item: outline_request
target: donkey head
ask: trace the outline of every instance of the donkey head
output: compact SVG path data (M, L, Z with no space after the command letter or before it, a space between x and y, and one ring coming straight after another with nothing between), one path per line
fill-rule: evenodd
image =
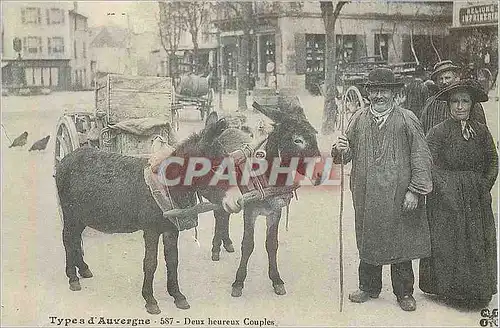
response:
M318 146L316 137L317 133L316 129L310 124L305 115L302 107L297 100L280 99L277 107L264 106L260 106L254 102L254 107L273 121L273 129L269 134L266 149L268 161L279 156L282 166L290 165L293 159L298 159L297 172L306 176L306 158L319 158L321 155ZM313 175L312 179L315 183L319 183L319 177Z
M212 112L207 118L205 126L201 132L192 135L178 146L172 154L166 160L168 164L163 164L163 168L160 167L167 180L176 180L186 187L202 187L207 185L212 179L216 170L222 159L236 149L241 148L244 144L249 142L250 136L240 130L229 128L229 123L223 118L220 120L216 112ZM234 130L239 133L229 133L230 130Z

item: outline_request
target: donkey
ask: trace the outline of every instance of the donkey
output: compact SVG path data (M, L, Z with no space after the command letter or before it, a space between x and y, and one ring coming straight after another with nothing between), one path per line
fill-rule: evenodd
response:
M174 304L182 310L191 307L179 289L178 278L178 228L164 217L144 180L144 169L147 165L147 159L143 159L104 152L88 147L82 147L67 155L56 168L55 178L63 219L63 230L62 235L66 256L66 274L69 279L69 288L74 291L82 290L76 268L81 278L91 278L93 274L84 260L81 245L81 235L86 226L107 233L131 233L142 229L145 245L145 254L143 262L143 278L142 295L146 302L145 307L150 314L157 314L161 312L153 295L153 280L157 265L157 255L160 235L163 235L164 255L167 268L167 291L174 299ZM205 127L200 133L192 135L177 147L171 155L183 158L192 157L217 158L224 156L217 138L227 128L227 122L219 120L216 112L212 112L207 119ZM197 187L204 184L201 180L193 179L192 186L169 186L172 203L178 208L185 208L195 204ZM186 173L186 166L179 165L169 170L169 175L182 176ZM222 189L219 194L225 195Z
M270 107L263 107L255 105L260 112L274 121L273 130L269 133L265 147L266 159L270 165L275 158L280 158L281 166L289 166L292 158L299 158L299 163L296 171L304 176L306 169L304 159L320 157L316 136L317 132L304 115L302 107L298 104L288 101L280 105L283 111ZM278 237L278 228L281 217L281 210L283 206L288 205L291 199L291 197L273 197L257 202L253 202L244 206L244 233L241 245L241 258L235 281L232 285L232 296L237 297L242 296L242 291L247 274L248 261L254 248L254 232L255 222L258 215L266 216L267 231L266 236L266 249L268 254L269 266L268 274L276 294L281 295L286 294L284 283L279 274L277 263ZM229 236L229 221L230 213L223 210L214 211L215 221L215 231L212 243L212 260L217 262L220 258L221 243L228 252L234 252L233 244ZM201 194L211 202L220 202L221 194L211 193L205 193L202 189ZM316 173L312 178L315 185L320 183L320 176ZM265 176L269 179L271 164Z

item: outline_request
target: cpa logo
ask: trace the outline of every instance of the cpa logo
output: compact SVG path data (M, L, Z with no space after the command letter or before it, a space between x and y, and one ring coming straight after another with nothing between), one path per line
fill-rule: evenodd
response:
M498 327L498 310L497 308L492 310L488 309L482 309L480 313L482 318L483 319L480 319L479 323L481 327Z

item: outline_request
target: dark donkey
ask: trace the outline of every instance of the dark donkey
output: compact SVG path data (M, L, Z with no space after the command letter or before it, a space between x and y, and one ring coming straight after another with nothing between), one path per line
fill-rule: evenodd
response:
M317 132L307 119L300 104L286 99L280 99L279 107L262 107L255 103L255 107L274 122L273 129L269 134L265 145L266 159L269 164L269 168L265 175L269 179L271 165L275 158L279 158L282 166L289 166L293 158L298 158L297 172L306 176L305 158L316 158L320 157L316 136ZM241 248L242 254L235 281L232 285L232 296L237 297L242 296L242 291L247 274L247 266L249 258L254 248L254 231L255 221L258 215L266 216L267 231L266 236L266 247L269 263L269 274L275 293L279 295L286 294L283 281L280 276L277 265L278 231L282 208L291 201L291 193L289 197L273 197L257 202L253 202L244 206L244 233ZM212 243L212 261L218 261L220 257L221 243L228 252L233 252L234 250L229 234L229 213L222 210L214 211L215 221L215 231ZM220 202L221 195L201 191L202 195L210 201L216 203ZM316 173L312 178L314 184L320 183L320 177ZM277 179L279 185L281 179ZM237 203L235 198L233 204Z
M153 295L153 280L157 265L159 237L163 234L164 253L167 269L167 289L177 307L184 310L190 307L184 295L180 292L178 282L178 238L179 232L176 226L162 216L162 212L153 198L144 180L144 169L147 165L147 159L137 158L99 151L86 146L68 154L56 169L56 183L63 216L63 241L66 253L66 274L69 279L70 289L75 291L82 289L75 268L83 279L92 277L92 272L84 261L81 245L81 233L87 226L105 233L130 233L143 230L145 245L145 256L143 262L144 279L142 289L142 294L146 302L146 308L149 313L156 314L161 312ZM194 157L216 158L224 156L217 138L227 126L227 122L218 119L214 111L207 119L205 128L199 134L194 134L178 146L172 155L183 158ZM170 192L173 203L177 208L185 208L196 204L195 194L199 185L206 184L194 179L192 186L171 186ZM169 166L168 176L181 176L185 174L186 165Z

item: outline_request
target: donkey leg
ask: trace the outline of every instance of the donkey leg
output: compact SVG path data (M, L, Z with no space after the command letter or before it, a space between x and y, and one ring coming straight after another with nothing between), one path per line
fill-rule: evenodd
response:
M227 252L231 253L235 251L232 240L230 239L229 232L229 222L230 214L224 211L223 213L224 215L224 219L222 227L223 227L222 234L223 247L225 248Z
M274 290L277 295L282 295L286 294L284 283L280 276L278 269L277 262L278 238L278 231L281 214L280 212L273 212L267 216L266 221L267 228L266 237L266 250L268 254L269 267L268 272L270 280L271 279Z
M180 291L178 280L178 239L179 233L176 229L175 231L168 231L163 233L164 254L167 270L167 290L169 294L174 298L174 303L178 309L189 309L190 306L186 298Z
M76 237L75 228L65 221L64 224L62 235L66 258L66 265L65 269L66 275L69 280L69 286L70 290L75 291L81 291L81 286L78 277L76 273L76 252L75 243Z
M76 266L78 267L78 271L79 275L83 278L90 278L94 276L86 263L83 258L82 241L82 233L85 228L85 226L81 226L76 230L75 234L76 238L75 245L75 250Z
M224 248L229 252L234 252L234 248L231 240L229 237L229 218L230 214L224 211L214 211L215 221L215 231L214 236L212 242L212 261L219 261L220 257L220 247L223 242L224 244Z
M239 267L236 274L236 278L232 285L232 291L231 295L234 297L240 297L242 294L242 290L244 286L244 281L247 275L247 271L248 261L253 251L254 247L254 234L255 222L257 215L245 209L244 216L244 231L243 238L241 246L241 251L242 253L240 261Z
M145 306L148 313L153 314L159 314L161 311L158 306L157 302L153 294L153 284L154 274L156 270L157 266L157 262L158 246L160 233L152 230L145 230L143 235L145 243L145 256L143 262L143 269L144 277L142 289L142 295L146 302Z

